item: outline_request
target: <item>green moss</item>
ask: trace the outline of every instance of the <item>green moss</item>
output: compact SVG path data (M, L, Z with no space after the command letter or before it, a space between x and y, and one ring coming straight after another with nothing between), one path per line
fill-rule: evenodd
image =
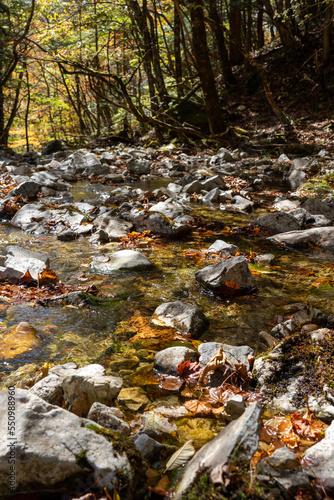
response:
M84 448L81 452L75 455L76 457L76 462L80 467L85 468L91 468L91 467L86 457L87 450L85 449Z

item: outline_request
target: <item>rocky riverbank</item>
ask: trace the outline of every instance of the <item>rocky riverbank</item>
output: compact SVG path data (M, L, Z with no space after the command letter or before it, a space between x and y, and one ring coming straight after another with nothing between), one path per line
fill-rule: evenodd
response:
M15 488L11 490L9 461L11 450L4 436L0 444L0 490L4 495L35 494L37 498L171 498L183 499L204 498L331 498L333 485L334 354L332 252L334 244L334 203L331 180L334 170L334 153L323 150L311 156L297 157L290 155L255 157L246 151L221 149L196 153L169 145L158 150L117 146L106 150L54 151L47 155L7 156L0 157L1 184L0 214L5 235L17 230L25 238L12 242L5 236L0 251L0 278L2 326L0 353L2 367L0 419L5 429L8 423L8 387L15 387ZM25 320L13 325L11 304L25 304L44 316L76 313L85 319L85 336L94 330L102 309L110 334L89 343L90 363L70 356L77 337L61 335L50 352L54 334L50 325L43 330ZM43 238L73 250L84 243L88 249L84 275L75 269L69 279L62 283L47 252L36 250ZM284 283L290 273L300 279L301 294L310 288L309 300L291 300ZM187 268L175 266L174 290L162 285L174 264L180 252ZM77 200L73 194L80 183L97 187L88 197ZM315 268L281 266L291 257L295 263L306 255ZM251 336L245 334L254 316L260 316ZM200 241L200 247L184 250L189 241ZM127 279L128 294L116 290ZM123 320L112 320L118 308L122 309ZM153 283L149 293L140 280ZM244 317L237 314L245 306ZM266 301L272 305L266 314ZM164 246L170 254L167 261Z

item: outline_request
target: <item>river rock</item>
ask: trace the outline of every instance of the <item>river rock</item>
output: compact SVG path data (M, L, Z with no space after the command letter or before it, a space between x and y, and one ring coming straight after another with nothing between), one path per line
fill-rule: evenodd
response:
M202 191L203 187L201 182L197 180L195 180L189 183L184 186L183 191L185 193L191 193L189 194L195 193L199 193Z
M205 204L210 204L216 202L220 199L220 195L221 191L219 188L215 188L211 190L202 197L202 203Z
M296 231L291 231L279 234L278 234L272 238L274 241L299 248L304 248L310 245L315 245L320 246L324 248L334 248L334 227L317 227L309 229Z
M183 214L184 210L182 205L178 203L173 202L169 202L165 201L167 202L160 202L151 206L150 208L150 212L157 212L161 213L167 217L172 219L178 216Z
M126 217L127 220L133 223L134 228L137 232L150 231L154 234L162 235L174 238L184 236L191 233L192 229L190 225L192 218L190 217L185 220L181 219L179 222L177 219L171 220L161 213L154 213L144 210L139 210L135 207Z
M182 333L189 333L195 339L201 336L209 327L209 321L201 310L196 305L182 302L183 301L175 301L162 304L157 307L153 314L152 322L156 324L173 327L181 329Z
M100 215L94 220L93 225L97 230L102 230L107 233L108 237L111 241L119 241L123 238L127 236L127 233L132 231L133 226L132 223L126 221L115 217L112 217L108 215L103 214Z
M232 256L239 252L239 247L235 245L227 243L225 241L217 239L208 249L208 252L218 252L223 254Z
M298 158L294 159L287 175L288 180L292 189L298 188L306 179L306 171L310 164L310 160L307 158Z
M242 255L237 257L233 257L225 261L222 261L215 265L209 265L198 271L195 274L196 279L206 287L216 293L226 295L236 293L248 293L255 285L254 281L246 260Z
M245 365L248 371L250 370L249 357L254 355L254 351L251 347L247 346L234 346L222 343L216 342L204 342L198 347L198 351L200 355L199 362L204 367L209 361L218 351L221 346L227 358L231 363L235 363L239 361Z
M147 160L141 160L133 158L126 162L126 167L129 173L136 175L138 175L149 174L151 169L151 162Z
M324 439L307 449L304 455L304 468L309 471L309 474L319 479L334 478L334 420L326 431Z
M229 206L230 207L236 210L238 210L246 212L252 212L252 211L254 207L254 202L243 197L239 195L237 195L233 197Z
M28 270L33 279L37 280L40 273L49 268L50 264L50 261L48 257L38 252L31 251L17 245L9 245L9 246L2 248L0 256L0 276L2 279L13 280L19 280Z
M210 191L216 188L222 189L226 189L226 184L220 175L216 175L211 177L210 177L203 181L201 181L202 189L207 190L205 191Z
M173 347L170 347L158 352L155 356L154 361L154 369L161 373L166 373L174 376L178 376L177 369L180 364L189 360L192 362L198 361L198 354L194 350L181 346L177 346Z
M97 423L101 426L120 433L124 434L125 436L129 436L131 432L130 427L124 420L125 416L118 408L112 408L98 402L95 402L91 407L87 416L87 418Z
M16 389L15 397L17 426L15 436L18 440L10 446L11 442L6 439L0 440L0 489L2 495L13 493L9 488L9 467L8 463L15 446L16 493L34 494L65 493L76 490L79 485L89 489L94 482L101 490L106 487L111 494L121 481L122 487L122 498L129 500L141 495L145 481L143 479L142 464L134 449L131 452L131 462L119 444L115 447L112 441L83 426L82 419L70 412L47 403L35 395L21 389ZM8 412L7 405L8 391L0 391L0 424L2 429L7 428ZM127 443L127 450L132 445Z
M225 428L211 441L205 445L198 451L185 468L184 473L177 487L176 492L173 498L176 500L181 500L186 492L199 477L203 470L207 470L211 471L211 478L214 483L216 474L215 468L218 468L229 462L232 458L243 459L247 462L251 459L257 449L261 427L261 416L262 406L257 402L248 407L241 417L231 423Z
M10 192L10 196L12 197L21 196L28 199L35 198L42 187L36 182L32 181L27 181L23 182L17 186Z
M153 264L149 261L145 255L138 251L134 250L121 250L101 257L97 257L93 258L91 265L91 269L97 272L104 274L109 274L116 270L142 270L152 268Z
M161 451L166 449L166 447L151 437L144 433L138 436L134 441L134 443L137 449L145 459L152 463L159 460Z
M246 408L246 406L245 402L243 398L240 394L236 394L236 395L230 397L227 401L224 406L225 411L233 420L239 418L244 412Z
M310 481L305 471L303 471L299 463L298 457L290 450L287 448L283 447L275 450L270 457L268 457L260 461L257 467L257 474L261 476L262 481L264 476L268 476L273 479L275 482L283 492L288 492L293 495L296 494L299 489L309 490L310 486Z
M119 404L123 404L130 410L135 412L144 409L152 404L146 393L141 387L131 387L129 388L124 388L119 392L117 400Z
M270 213L266 215L259 217L252 222L256 227L260 227L261 229L266 231L272 235L280 233L283 231L292 231L299 230L301 226L297 220L293 216L288 213L284 212L277 212L273 213Z
M65 404L67 409L80 416L86 417L93 403L98 402L105 404L109 406L113 403L120 391L123 385L122 378L110 376L105 376L103 367L100 365L88 365L77 370L72 374L64 377L62 387L63 387Z
M303 208L313 215L322 215L324 216L332 222L334 221L334 208L333 208L327 203L316 198L309 198L301 204L301 208Z
M29 389L29 393L34 394L42 399L48 403L54 405L61 407L63 402L63 390L62 386L63 378L53 373L42 379Z

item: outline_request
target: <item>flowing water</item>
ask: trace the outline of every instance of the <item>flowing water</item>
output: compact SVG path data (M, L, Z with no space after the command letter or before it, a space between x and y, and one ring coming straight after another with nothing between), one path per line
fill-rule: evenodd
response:
M154 270L142 272L118 271L109 276L91 274L89 266L92 256L104 254L118 248L118 243L94 247L84 238L71 242L60 242L53 235L32 236L4 225L1 229L0 245L18 244L35 251L45 253L50 257L51 267L65 284L78 285L94 284L109 298L88 307L62 306L42 306L29 303L12 305L0 300L0 324L2 336L21 321L28 321L36 330L40 345L16 356L0 361L0 370L3 384L7 382L10 372L19 368L23 373L46 362L57 364L74 361L81 365L106 359L113 353L126 350L123 344L125 338L118 338L119 327L138 311L147 318L163 302L181 300L198 304L203 310L210 321L210 330L199 340L204 341L221 341L236 345L249 345L259 352L265 347L259 343L258 333L265 328L275 314L279 314L283 305L295 302L311 303L327 314L334 313L334 289L330 283L334 267L334 253L327 252L302 253L288 250L255 233L235 232L231 228L247 226L251 219L264 213L264 208L260 208L250 215L219 210L218 204L213 207L205 207L198 203L192 203L193 214L201 218L205 223L202 230L195 230L192 235L180 241L161 239L137 247L155 264ZM231 299L218 298L204 291L195 279L195 272L209 263L200 258L199 250L208 248L217 238L239 246L241 252L248 256L257 253L273 253L277 257L273 267L259 267L251 260L250 267L255 273L257 292L250 296ZM110 187L97 184L77 183L72 191L75 201L101 199L108 197ZM165 185L169 180L162 179L153 185L145 184L144 189ZM190 249L199 253L192 259L184 254Z

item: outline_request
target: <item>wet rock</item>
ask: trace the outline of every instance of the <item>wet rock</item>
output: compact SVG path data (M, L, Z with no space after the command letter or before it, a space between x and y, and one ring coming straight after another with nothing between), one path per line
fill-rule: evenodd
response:
M124 434L125 436L129 436L131 432L130 427L124 420L125 416L118 408L113 408L97 402L95 402L91 407L87 416L87 419L89 419L108 429Z
M224 242L226 241L221 240L217 240L208 248L208 252L219 252L223 254L231 255L232 256L239 252L239 247L235 245Z
M257 467L257 473L262 477L266 475L275 480L275 482L283 492L288 492L292 495L296 494L299 489L308 490L310 489L310 482L307 474L302 469L299 463L298 457L293 452L287 448L283 447L275 450L271 456L260 461Z
M195 180L185 185L183 189L183 192L186 193L199 193L202 191L203 187L201 182L197 180Z
M202 366L206 366L209 361L218 351L221 346L228 360L232 363L240 362L244 364L249 372L250 368L249 357L254 355L254 351L251 347L247 346L234 346L221 343L217 342L205 342L198 347L198 351L200 355L199 361Z
M268 253L268 254L259 255L256 259L259 265L262 266L272 266L274 263L276 258L275 257L273 254Z
M45 148L42 149L42 155L49 155L63 150L63 146L61 141L57 139L50 141Z
M165 201L167 202L160 202L151 206L150 208L150 212L158 212L163 214L167 217L172 219L178 216L183 214L184 210L182 205L178 203L169 202Z
M215 175L203 181L201 181L202 189L207 190L205 191L210 191L216 188L222 189L226 189L226 184L220 175Z
M152 268L153 264L149 261L145 255L138 251L134 250L121 250L110 254L108 254L105 256L93 258L91 265L91 269L95 272L99 272L103 274L107 274L112 272L116 270L142 270Z
M141 454L146 459L151 463L155 462L159 460L161 451L167 448L151 437L144 433L138 436L134 441L134 443L137 449Z
M254 202L243 197L238 195L237 195L233 197L229 206L230 207L236 210L237 210L243 211L251 213L254 207Z
M259 334L259 338L270 348L271 348L277 343L277 339L265 331L260 331Z
M197 352L185 347L181 346L175 346L163 350L159 352L155 355L154 362L154 369L161 373L166 373L174 376L178 376L177 370L178 366L183 362L190 360L192 362L198 361L198 356Z
M40 344L40 339L37 337L35 328L31 326L28 322L21 322L9 332L4 335L0 343L0 359L11 359L25 352L35 348Z
M119 392L117 400L119 404L125 405L129 410L133 411L137 411L145 409L148 405L149 407L151 403L145 391L140 387L131 387L129 388L124 388Z
M104 230L100 229L96 231L95 231L89 239L89 242L94 245L105 244L109 242L109 237L107 233Z
M301 208L303 208L313 215L322 215L324 216L332 222L334 221L334 209L327 203L316 198L309 198L301 204Z
M63 380L64 399L66 407L72 412L80 416L86 416L94 402L99 402L110 406L114 401L122 388L123 382L120 377L104 376L104 368L100 365L88 365L75 371L73 374L66 376Z
M50 262L48 257L38 252L31 251L17 245L9 245L9 246L2 248L0 256L0 278L8 280L19 280L28 270L33 279L37 280L40 273L49 268Z
M202 285L216 293L226 295L238 293L246 293L253 289L255 285L254 281L246 260L242 255L237 257L233 257L227 260L214 265L207 266L195 273L196 278Z
M132 223L126 221L115 217L112 217L106 214L99 215L94 221L93 226L98 230L103 230L108 236L111 241L119 241L123 238L126 237L127 233L131 231L133 227Z
M212 156L210 160L210 165L213 165L222 164L225 162L229 162L234 160L234 159L231 153L225 148L220 148L217 155Z
M66 229L57 234L57 239L61 241L72 241L78 238L79 234L76 232L70 229Z
M294 246L298 248L304 248L310 245L315 245L320 246L324 248L334 248L334 227L320 227L297 231L291 231L279 234L273 237L273 240L288 245Z
M296 331L298 326L297 325L293 320L287 320L275 326L270 332L273 337L280 340L285 337L289 337L291 335Z
M305 181L306 177L306 171L310 164L310 160L307 158L297 158L293 160L293 161L289 171L287 175L288 180L292 189L296 189Z
M13 189L10 193L11 198L12 197L21 196L28 199L35 198L42 187L37 183L33 181L25 181L20 184Z
M156 308L151 321L156 324L169 326L177 328L180 328L182 333L189 333L195 339L201 336L209 327L209 322L203 312L195 305L179 301L174 302L170 302L162 304Z
M128 172L132 174L137 175L149 174L151 169L151 162L146 160L133 159L129 159L131 160L127 161L126 165Z
M133 223L134 229L139 232L142 232L148 230L155 234L162 235L174 238L184 236L191 233L192 229L190 225L191 217L185 220L182 218L179 222L176 217L174 221L169 219L164 215L160 213L153 213L143 210L139 210L135 208L131 210L126 219L127 220Z
M288 211L293 210L298 208L300 204L300 202L296 200L295 200L286 199L277 201L273 204L273 208L274 208L279 211Z
M231 423L224 429L211 441L201 448L194 456L186 467L183 475L178 485L174 498L176 500L181 500L186 492L196 480L204 469L208 469L211 473L211 478L214 482L216 473L215 468L223 465L229 462L237 451L238 459L241 460L249 461L257 449L261 427L261 413L262 409L260 403L255 403L248 407L241 417Z
M63 379L58 374L53 373L42 379L31 387L28 392L34 394L42 399L48 403L61 407L63 402L63 390L62 385Z
M261 229L266 231L270 234L274 235L275 234L282 233L282 231L294 231L300 229L300 225L296 219L288 213L284 212L277 212L275 213L270 213L266 215L260 217L254 220L253 223L256 227L260 227Z
M221 191L219 188L214 188L203 196L202 199L202 203L205 204L207 203L208 204L216 202L219 200Z
M44 171L36 172L31 176L31 180L38 184L41 188L42 186L53 189L57 191L68 191L71 189L71 185L66 182L60 180L61 175L59 172L58 176L54 171L50 172Z
M129 500L141 495L142 487L144 483L140 462L133 449L131 453L131 463L125 452L119 446L114 446L112 441L105 438L82 425L82 419L75 415L61 408L49 404L33 394L18 388L15 395L16 401L16 417L20 424L16 429L15 458L16 475L17 479L15 492L34 494L65 493L76 490L78 483L83 483L88 488L94 483L102 490L105 486L111 493L120 480L123 485L122 498ZM2 494L10 494L8 475L8 461L10 457L11 450L6 439L1 439L0 444L0 489ZM2 429L8 416L7 411L7 391L0 391L0 420ZM132 448L129 443L128 449Z
M244 400L242 396L237 394L228 399L224 406L225 412L234 420L240 417L244 412L246 408L246 405Z

